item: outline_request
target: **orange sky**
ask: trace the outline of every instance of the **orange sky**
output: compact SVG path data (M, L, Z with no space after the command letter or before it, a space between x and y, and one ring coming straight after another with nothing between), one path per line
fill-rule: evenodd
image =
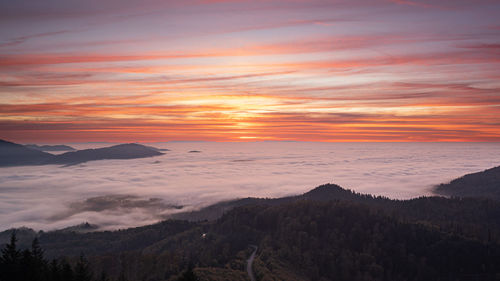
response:
M21 1L0 4L0 138L14 141L46 143L95 141L134 142L185 140L235 141L277 140L322 141L500 141L500 3L491 0L469 1L411 1L361 0L347 1L194 1L100 1L54 0L31 6Z

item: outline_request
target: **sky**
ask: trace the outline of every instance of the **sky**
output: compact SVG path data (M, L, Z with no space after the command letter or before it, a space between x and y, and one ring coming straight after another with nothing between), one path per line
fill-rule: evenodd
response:
M123 0L48 0L44 1L0 0L0 138L23 143L47 143L101 141L117 142L198 141L254 141L269 140L342 142L359 141L500 141L500 2L491 0L443 0L439 1L395 0L306 1L228 0L141 1Z

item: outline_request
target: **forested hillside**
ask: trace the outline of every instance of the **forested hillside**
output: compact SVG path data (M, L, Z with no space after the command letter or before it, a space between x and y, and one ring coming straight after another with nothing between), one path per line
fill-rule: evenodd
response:
M500 167L496 167L481 172L469 174L454 180L449 183L440 185L435 189L435 193L449 196L460 197L474 197L495 199L500 201Z
M254 262L254 271L258 280L498 280L500 276L500 202L478 199L450 199L435 197L400 201L360 194L330 184L321 186L303 195L277 199L244 199L230 208L227 201L223 216L214 220L198 221L168 220L154 225L117 231L82 233L63 231L36 233L47 259L55 258L62 271L64 267L80 268L87 263L95 281L103 275L111 280L184 280L190 276L199 280L249 280L245 270L245 263L252 250L249 245L258 246L257 256ZM24 242L17 245L22 248L30 247ZM87 259L79 258L82 253Z

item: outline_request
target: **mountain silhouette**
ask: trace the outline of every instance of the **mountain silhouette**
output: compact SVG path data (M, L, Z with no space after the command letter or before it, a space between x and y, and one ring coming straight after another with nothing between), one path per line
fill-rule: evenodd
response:
M161 155L164 154L155 149L138 144L132 143L127 144L122 144L103 148L79 150L74 152L68 152L58 155L50 160L48 164L63 164L70 165L77 164L89 161L111 159L128 159L143 158Z
M93 149L87 149L69 152L58 155L54 155L11 142L0 140L0 166L38 165L52 164L73 165L90 161L112 159L129 159L142 158L163 155L158 149L133 143L116 145L109 147Z
M0 140L0 166L7 166L30 165L40 165L51 161L54 157L54 155L34 149L29 148L25 146L4 140Z
M41 145L31 144L27 144L26 147L42 151L75 151L76 149L70 146L64 145Z

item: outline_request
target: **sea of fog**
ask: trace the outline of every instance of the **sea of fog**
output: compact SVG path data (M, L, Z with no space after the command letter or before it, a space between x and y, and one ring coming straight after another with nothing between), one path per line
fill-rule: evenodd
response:
M250 196L257 197L276 197L303 193L321 184L335 183L355 191L401 199L430 195L433 186L466 174L500 165L500 143L336 143L280 142L226 143L196 142L149 143L155 147L171 149L162 156L130 160L102 160L66 167L54 165L0 168L0 230L24 226L40 230L51 230L88 222L99 225L102 229L116 229L149 224L159 221L172 213L199 208L219 201ZM101 147L111 144L69 144L77 148Z

